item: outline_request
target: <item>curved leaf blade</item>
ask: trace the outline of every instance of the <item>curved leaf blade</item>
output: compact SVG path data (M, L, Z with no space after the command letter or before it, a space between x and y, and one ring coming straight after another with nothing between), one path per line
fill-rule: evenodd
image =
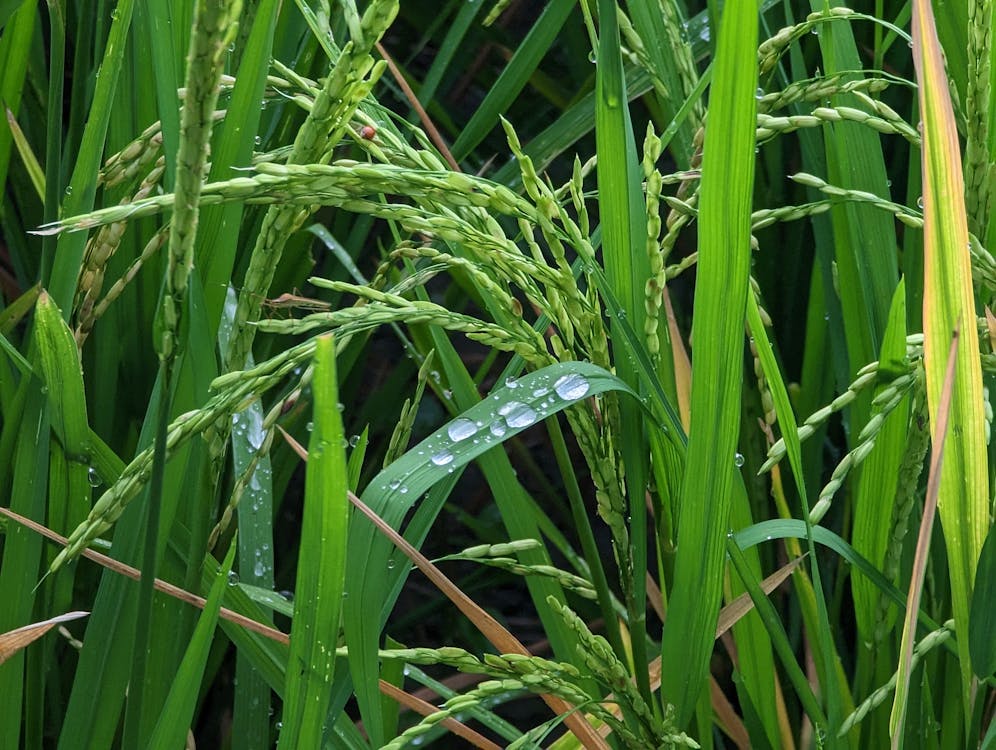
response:
M408 510L431 488L484 453L532 425L583 400L614 389L636 395L625 383L595 364L577 362L553 364L506 384L435 432L378 474L362 493L361 500L396 530L400 527ZM343 619L355 692L368 730L379 725L380 700L377 649L380 632L402 582L408 573L407 566L390 564L394 546L366 520L355 516L350 526L347 565L348 595L344 602ZM376 623L371 621L374 612L379 614Z

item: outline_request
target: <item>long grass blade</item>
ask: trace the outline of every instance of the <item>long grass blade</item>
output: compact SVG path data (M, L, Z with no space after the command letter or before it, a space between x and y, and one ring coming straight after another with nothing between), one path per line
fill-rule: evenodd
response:
M393 528L399 527L407 512L427 491L478 456L537 422L575 403L612 389L630 391L625 384L595 365L573 362L553 365L529 374L502 387L417 445L375 477L360 498ZM378 672L376 658L379 630L407 573L390 563L393 546L380 536L372 526L361 519L354 519L350 531L347 571L351 582L344 612L344 626L350 650L350 667L356 693L365 716L377 716L379 708ZM371 612L380 613L376 628L371 623Z
M967 633L970 600L978 558L989 526L989 482L982 410L983 395L970 260L961 161L957 131L931 5L923 0L914 2L913 26L914 58L920 90L920 114L923 125L924 272L924 361L933 445L940 444L939 425L946 367L947 344L954 330L960 333L951 405L951 429L940 474L938 508L947 548L952 601L962 674L962 692L966 721L970 713L970 687L972 676Z
M916 620L922 595L934 518L937 508L950 415L951 400L956 376L957 354L960 342L957 329L951 342L947 359L941 399L936 412L932 432L933 446L926 494L907 599L906 615L904 621L901 652L897 676L897 684L890 721L890 732L893 750L901 748L910 683L914 643L916 638Z
M319 339L315 350L314 411L305 489L305 501L295 594L296 604L291 639L283 721L278 748L320 747L328 710L345 584L347 539L349 524L346 463L342 419L338 409L338 389L333 338L327 336Z
M601 0L599 7L600 22L596 79L596 145L598 161L599 200L605 273L613 292L622 305L622 313L636 331L643 331L646 315L645 288L641 281L650 278L649 259L641 242L646 222L640 170L624 81L620 36L614 0ZM613 542L622 568L621 575L632 639L633 659L639 666L635 675L644 700L651 701L649 683L642 665L649 661L646 651L646 598L645 579L641 572L647 569L647 513L645 499L648 471L645 436L638 408L629 400L619 403L619 418L629 427L620 434L620 447L625 469L626 490L628 497L629 540L623 539L615 532ZM620 377L632 387L640 388L635 361L619 356L616 367ZM619 323L614 322L611 333L620 340Z
M740 340L732 333L743 329L748 289L751 197L754 167L757 13L756 2L727 3L719 35L710 103L710 126L706 134L699 228L699 261L692 334L694 340L690 430L685 480L682 486L678 546L672 597L662 640L662 658L669 666L661 683L665 699L676 707L679 728L688 724L705 683L722 590L725 538L733 488L734 457L738 439L741 384L739 369L728 366L741 358Z
M168 697L149 742L149 747L179 747L185 743L192 721L219 614L220 608L228 582L228 577L233 564L237 546L234 539L225 559L218 569L200 617L175 679L172 683Z

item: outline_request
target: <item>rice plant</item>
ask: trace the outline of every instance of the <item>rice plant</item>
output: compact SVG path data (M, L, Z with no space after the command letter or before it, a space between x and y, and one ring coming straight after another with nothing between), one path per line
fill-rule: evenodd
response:
M0 186L0 541L0 747L478 748L851 747L991 747L996 740L996 582L989 394L996 369L996 262L989 250L995 149L991 123L991 4L876 1L873 11L820 2L495 2L204 0L142 4L0 3Z

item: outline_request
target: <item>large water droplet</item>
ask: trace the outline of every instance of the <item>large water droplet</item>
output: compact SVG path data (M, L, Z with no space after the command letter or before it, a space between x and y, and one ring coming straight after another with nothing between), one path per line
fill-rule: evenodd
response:
M502 418L497 418L490 426L490 431L492 435L499 438L504 436L507 431L507 426Z
M535 411L527 405L516 401L511 401L499 408L498 413L505 418L508 426L512 428L524 428L536 421L537 415Z
M582 398L589 390L589 383L585 377L577 373L574 373L560 377L554 385L554 389L562 399L572 401Z
M473 422L464 418L459 418L450 423L447 429L447 433L450 439L456 442L464 440L474 435L478 429L477 425Z
M430 460L434 465L443 466L453 461L453 454L445 449L433 455Z
M735 454L734 459L734 463L737 468L743 467L745 460L744 456L739 452Z
M99 472L93 467L89 467L88 472L88 481L91 487L96 488L100 486L102 482Z
M234 571L229 571L228 576L228 586L235 586L239 584L240 580L238 574Z

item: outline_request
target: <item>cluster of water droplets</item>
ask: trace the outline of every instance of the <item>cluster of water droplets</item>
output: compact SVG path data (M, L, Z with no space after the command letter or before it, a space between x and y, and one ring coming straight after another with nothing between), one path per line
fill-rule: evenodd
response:
M554 381L539 379L526 388L517 379L509 378L504 382L504 392L492 394L491 399L497 406L488 416L476 420L466 416L457 417L419 447L416 455L427 456L430 463L437 467L447 467L451 473L457 466L456 458L468 441L477 446L488 446L508 436L510 432L525 429L551 413L559 400L569 402L577 401L587 395L591 387L587 378L578 372L560 376ZM405 480L419 467L415 466L405 476L391 480L382 489L404 494L408 491ZM518 393L521 387L521 399L506 400L510 391Z

